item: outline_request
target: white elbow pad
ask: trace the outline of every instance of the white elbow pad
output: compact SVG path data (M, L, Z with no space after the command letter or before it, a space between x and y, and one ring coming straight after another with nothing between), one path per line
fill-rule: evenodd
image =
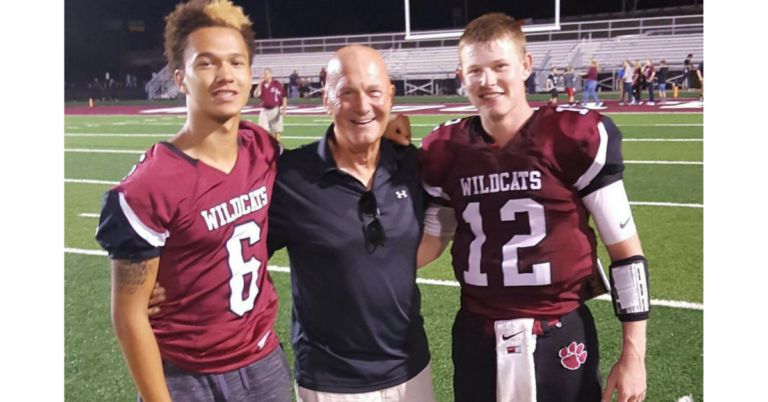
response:
M452 238L456 230L457 223L453 209L448 207L442 206L433 203L430 204L425 213L424 224L424 233L428 234L435 237L444 238Z
M624 182L620 180L605 187L599 189L582 198L583 203L594 219L599 234L602 240L605 245L612 245L628 239L636 233L636 228L627 196L623 183Z

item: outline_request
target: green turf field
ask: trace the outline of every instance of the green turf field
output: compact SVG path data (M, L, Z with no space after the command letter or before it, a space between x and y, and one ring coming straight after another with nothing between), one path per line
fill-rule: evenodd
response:
M703 212L703 114L636 114L611 116L624 134L623 153L627 163L625 182L644 249L650 264L652 298L658 301L649 323L647 363L648 383L647 401L675 401L683 395L692 395L695 401L703 401ZM109 260L104 256L83 254L83 250L101 250L93 238L102 196L112 183L121 180L147 148L175 133L184 121L183 117L133 116L65 116L65 245L69 250L65 257L65 392L67 401L136 401L136 393L112 331L109 313ZM452 401L450 347L450 328L459 303L458 287L421 284L423 313L430 342L434 385L438 402ZM600 339L602 366L604 379L620 353L621 328L608 301L596 300L589 303L597 322ZM288 116L286 122L283 145L294 148L320 137L331 120L323 116ZM288 343L291 307L289 274L274 271L272 275L281 301L277 330L292 364L293 355ZM449 253L445 253L440 259L418 273L423 278L454 280ZM438 124L457 116L412 116L414 139L423 138ZM272 266L289 266L284 250L270 260ZM608 258L601 246L600 258L607 267ZM258 116L245 116L252 121Z

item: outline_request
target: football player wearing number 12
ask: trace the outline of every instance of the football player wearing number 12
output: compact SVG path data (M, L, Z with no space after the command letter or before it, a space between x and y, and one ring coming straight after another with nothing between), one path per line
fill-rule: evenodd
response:
M469 23L459 43L460 76L472 104L476 106L480 115L441 124L423 141L420 157L425 188L435 198L425 218L425 233L418 259L419 267L439 256L453 237L452 257L455 274L461 286L461 306L453 327L454 390L456 402L543 402L610 401L616 389L620 402L644 400L646 390L645 351L646 321L649 315L648 271L622 180L621 133L610 119L590 110L547 107L534 111L525 100L524 82L531 73L532 59L525 49L525 39L518 23L504 14L488 14ZM623 329L623 350L602 391L597 334L594 321L584 302L609 288ZM595 232L589 226L591 214L611 259L609 286L598 263Z
M267 216L281 147L263 129L240 119L241 110L247 103L252 80L250 67L254 45L254 32L242 9L225 0L192 1L180 5L166 18L166 54L180 90L187 95L187 121L177 135L150 148L124 180L105 194L96 238L112 259L112 319L115 331L140 397L145 401L250 401L291 402L289 369L273 327L279 302L267 270ZM147 304L156 280L166 287L167 300L161 312L148 319Z

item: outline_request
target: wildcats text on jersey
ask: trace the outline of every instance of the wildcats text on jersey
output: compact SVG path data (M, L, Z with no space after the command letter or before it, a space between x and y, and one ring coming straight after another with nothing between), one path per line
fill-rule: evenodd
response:
M268 202L267 191L267 187L263 186L250 192L231 199L229 204L225 202L203 211L201 213L208 227L209 232L217 229L233 222L243 216L257 211L267 206Z
M522 171L504 172L485 175L479 175L460 179L463 196L467 196L512 191L518 191L537 190L541 189L541 172L537 170L531 171Z

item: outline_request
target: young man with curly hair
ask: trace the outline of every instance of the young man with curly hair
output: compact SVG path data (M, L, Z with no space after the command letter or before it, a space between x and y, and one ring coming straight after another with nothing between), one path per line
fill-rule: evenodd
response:
M165 41L166 55L179 89L186 95L187 121L175 136L150 148L124 180L105 194L96 239L112 258L112 322L130 372L143 401L246 401L291 402L289 368L273 327L277 311L277 295L267 272L267 206L271 203L276 164L281 148L263 129L240 118L241 110L248 101L252 80L250 67L254 48L254 33L241 8L226 0L194 1L180 4L166 19ZM166 286L164 309L150 318L146 307L157 281Z

